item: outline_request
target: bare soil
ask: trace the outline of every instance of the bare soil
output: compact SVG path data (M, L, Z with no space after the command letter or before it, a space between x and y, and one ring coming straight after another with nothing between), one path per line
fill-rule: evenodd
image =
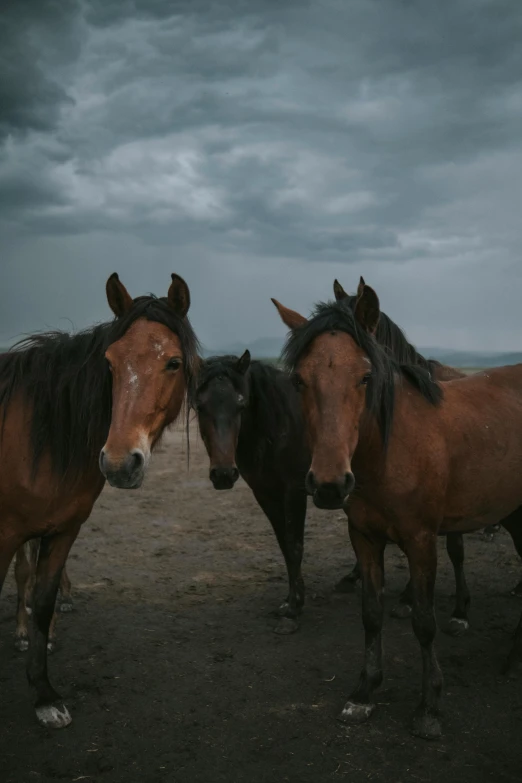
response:
M109 783L247 783L358 781L472 783L522 781L522 679L508 679L500 673L522 602L509 594L522 569L508 536L503 531L489 544L478 534L466 537L467 573L472 595L471 628L466 636L454 638L438 633L438 652L445 677L443 739L429 743L409 736L409 720L420 693L420 656L409 622L387 618L385 628L386 680L378 695L378 709L367 725L348 728L336 720L361 667L363 645L359 592L340 596L331 589L353 561L343 514L309 509L304 570L308 596L299 632L291 636L276 636L274 611L286 594L286 572L271 529L244 482L228 492L215 492L208 480L205 452L193 433L190 470L181 433L172 433L157 453L143 488L131 493L106 487L69 558L75 613L60 618L58 648L50 659L51 675L72 710L73 724L55 733L37 726L25 677L25 656L13 650L14 582L9 576L0 605L0 780L4 783L45 783L58 780ZM449 615L455 586L442 540L436 606L441 626ZM387 612L408 577L404 557L392 546L387 553Z

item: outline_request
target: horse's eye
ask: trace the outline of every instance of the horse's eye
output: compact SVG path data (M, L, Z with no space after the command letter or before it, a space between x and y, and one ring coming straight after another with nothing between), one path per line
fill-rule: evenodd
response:
M371 378L371 373L367 373L362 379L360 382L360 385L364 386L368 384L368 383Z
M178 371L181 366L182 362L179 358L174 357L170 359L169 360L166 365L166 370L173 371L173 372Z
M297 390L299 391L303 389L305 385L303 380L299 374L298 373L294 373L291 379L292 383L296 389Z

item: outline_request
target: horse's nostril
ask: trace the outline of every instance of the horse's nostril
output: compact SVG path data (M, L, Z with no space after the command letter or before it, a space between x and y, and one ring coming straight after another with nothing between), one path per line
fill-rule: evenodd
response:
M131 451L131 471L137 471L143 467L145 460L144 455L142 451L138 449Z
M348 472L345 475L345 492L348 494L352 491L355 485L355 478L353 474L354 473Z

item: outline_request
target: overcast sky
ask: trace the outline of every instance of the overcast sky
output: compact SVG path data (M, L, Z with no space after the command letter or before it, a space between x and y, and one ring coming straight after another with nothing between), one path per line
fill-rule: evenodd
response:
M99 0L4 0L1 20L0 69L0 343L27 331L85 326L110 317L103 290L107 276L116 270L132 295L166 292L172 271L184 275L192 291L192 321L202 341L210 347L285 333L269 297L307 313L314 301L330 297L335 276L352 292L361 273L376 288L383 307L416 344L471 349L522 349L522 2L518 0Z

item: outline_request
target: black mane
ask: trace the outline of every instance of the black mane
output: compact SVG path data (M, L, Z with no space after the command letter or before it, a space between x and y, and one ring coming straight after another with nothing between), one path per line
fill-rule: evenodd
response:
M376 340L399 364L410 365L417 365L431 372L436 367L440 367L441 363L431 359L427 359L421 354L416 349L407 339L403 331L391 318L381 311L375 336ZM358 298L357 295L349 295L340 302L345 306L347 305L353 312Z
M430 404L437 405L442 397L442 389L431 377L426 360L424 364L398 360L391 353L391 346L383 347L375 338L360 327L351 308L346 306L346 299L339 302L319 303L315 308L309 320L301 327L290 333L283 349L282 360L290 371L294 371L300 359L317 337L329 331L342 331L348 334L367 355L372 365L372 375L367 387L366 406L377 418L385 448L388 442L393 419L396 379L398 374L416 388ZM401 331L391 320L386 317L388 324L393 325L402 336L406 344L419 356L413 347L409 345ZM399 355L409 357L408 351Z
M3 408L2 435L9 404L19 395L32 408L31 435L33 454L33 476L44 453L49 453L53 470L72 481L97 461L99 452L107 437L110 426L112 407L112 384L105 353L108 346L121 338L137 319L142 318L165 325L180 338L184 359L184 369L189 397L192 390L198 362L198 341L188 320L179 318L164 299L150 295L137 298L128 314L120 318L74 334L58 331L32 335L20 341L7 353L0 356L0 404Z
M249 398L248 408L252 415L257 430L268 443L275 443L285 438L292 427L300 425L300 407L296 392L287 374L272 364L254 359L250 364L246 380ZM240 391L246 379L236 369L238 357L227 355L208 358L202 362L197 385L200 389L218 376L223 376L229 379L236 390Z

